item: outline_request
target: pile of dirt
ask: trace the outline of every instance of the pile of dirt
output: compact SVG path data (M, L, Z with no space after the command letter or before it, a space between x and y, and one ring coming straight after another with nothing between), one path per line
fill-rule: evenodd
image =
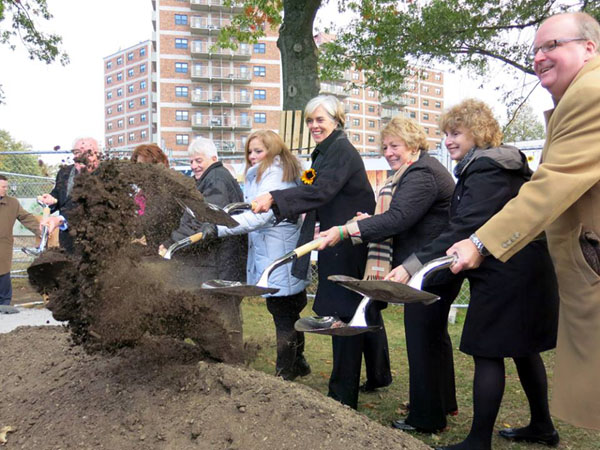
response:
M199 362L196 348L180 341L163 337L142 339L135 348L125 348L110 356L85 353L81 346L70 345L68 333L61 327L24 327L0 336L0 429L9 425L14 431L7 434L7 449L117 449L121 450L156 449L186 450L191 449L221 450L304 449L350 450L359 449L421 450L429 447L406 434L380 425L309 388L239 366L217 363Z

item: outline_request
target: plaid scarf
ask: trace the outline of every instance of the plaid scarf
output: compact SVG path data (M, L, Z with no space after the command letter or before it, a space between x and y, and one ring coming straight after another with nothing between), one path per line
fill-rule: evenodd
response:
M393 238L391 237L381 242L368 244L368 253L365 271L363 280L382 280L391 270L392 266ZM394 175L388 178L379 192L374 214L383 214L389 209L392 199L400 179L410 165L417 161L420 155L420 150L413 154L411 160L406 163L397 170Z

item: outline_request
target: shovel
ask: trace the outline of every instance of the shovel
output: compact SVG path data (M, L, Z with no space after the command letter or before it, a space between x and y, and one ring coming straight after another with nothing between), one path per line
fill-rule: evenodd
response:
M313 250L317 249L323 240L323 238L318 238L303 245L295 249L272 262L263 272L257 284L255 285L250 285L239 282L223 280L211 280L202 284L202 290L212 294L222 294L238 296L255 296L265 294L276 293L278 289L268 287L268 278L272 271L281 266L289 263L309 253Z
M408 284L404 284L387 280L360 280L352 277L341 275L335 275L328 277L328 279L364 296L353 317L349 323L345 323L335 316L313 317L300 318L295 324L295 329L298 331L341 336L348 336L378 329L378 326L368 326L366 322L365 311L371 299L393 303L416 303L421 302L427 305L439 300L439 296L422 290L422 286L426 277L435 272L452 265L458 259L454 254L432 260L426 264L412 276Z
M170 260L174 252L180 249L191 245L203 239L203 232L199 232L178 241L172 244L168 249L159 251L159 255L165 259Z
M39 247L22 247L22 251L27 255L37 257L42 253L46 246L48 238L48 227L43 225L42 232ZM50 210L49 206L42 202L38 200L38 204L43 207L43 214L42 218L47 219L50 215Z
M210 210L215 211L220 213L224 213L230 216L238 213L252 208L251 203L237 202L231 203L226 205L222 208L214 204L206 202L206 204ZM195 214L191 208L189 207L182 201L179 198L175 197L175 199L180 206L190 215L195 219L197 219Z

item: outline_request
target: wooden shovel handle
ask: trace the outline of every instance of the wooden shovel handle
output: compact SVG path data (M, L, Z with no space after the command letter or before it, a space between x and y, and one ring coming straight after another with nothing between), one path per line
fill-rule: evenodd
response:
M303 256L308 253L318 248L322 242L323 242L324 238L318 238L305 244L297 248L293 251L297 256L298 258Z
M43 219L45 219L49 217L50 215L50 208L47 206L43 208Z
M192 244L197 242L201 240L203 238L203 234L201 231L190 236L189 235L189 239Z

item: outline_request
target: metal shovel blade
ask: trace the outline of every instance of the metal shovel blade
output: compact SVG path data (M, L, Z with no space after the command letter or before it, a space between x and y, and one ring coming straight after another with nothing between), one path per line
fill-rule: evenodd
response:
M429 303L438 300L439 296L409 286L398 282L383 280L362 280L343 275L331 275L328 279L346 288L366 296L374 300L384 301L390 303L415 303L422 302Z
M258 296L275 293L280 290L276 288L263 287L256 285L250 285L236 281L220 280L212 280L202 283L202 291L208 294L220 294L244 297L249 296Z
M334 316L315 316L313 317L305 317L300 319L295 322L294 327L296 331L327 335L344 336L351 336L380 329L380 326L351 326Z

